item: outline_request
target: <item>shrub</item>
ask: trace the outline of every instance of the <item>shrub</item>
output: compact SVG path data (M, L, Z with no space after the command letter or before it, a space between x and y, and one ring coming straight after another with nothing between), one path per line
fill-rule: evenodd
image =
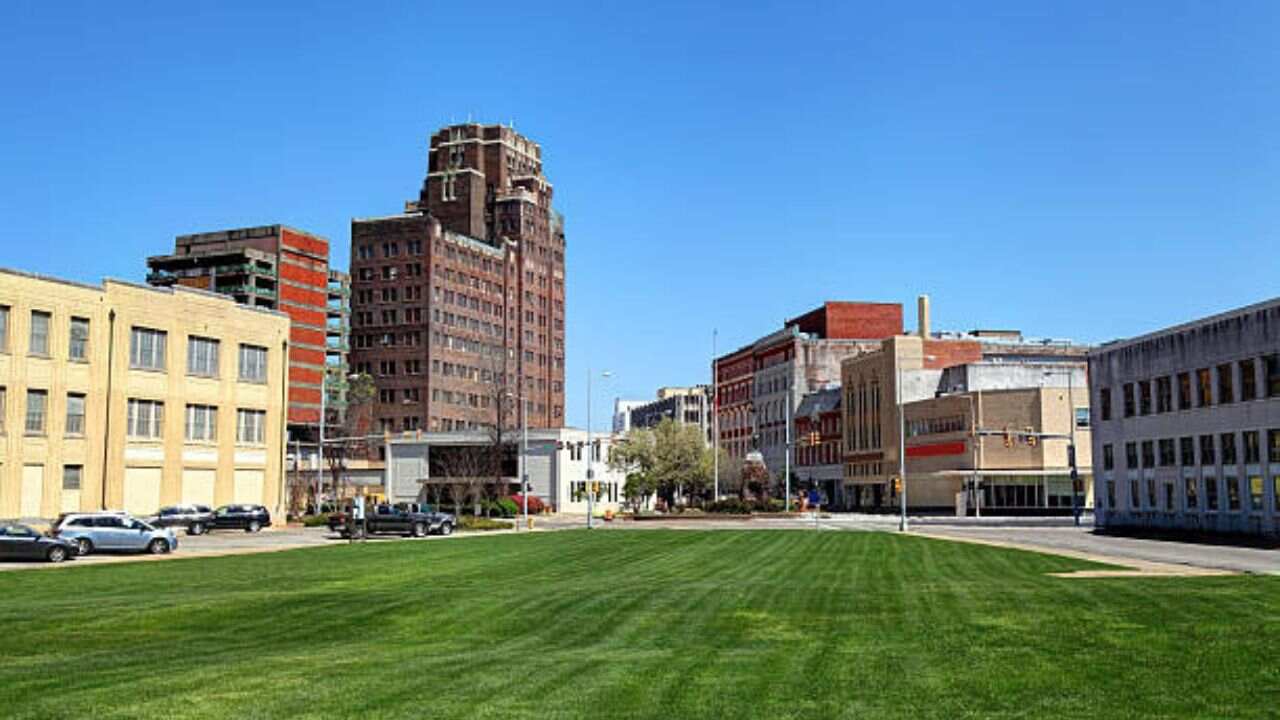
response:
M738 498L734 497L719 500L708 504L706 508L707 512L719 514L747 514L751 512L752 508L749 504Z
M327 526L328 520L328 515L321 514L323 515L305 515L300 519L305 528Z
M528 501L528 511L530 515L546 513L547 508L546 503L540 498L536 496L529 496ZM519 513L523 513L523 496L519 494L512 496L512 500L519 509Z
M485 531L509 529L513 526L508 522L483 517L467 516L462 516L459 520L459 525L460 529L475 531Z

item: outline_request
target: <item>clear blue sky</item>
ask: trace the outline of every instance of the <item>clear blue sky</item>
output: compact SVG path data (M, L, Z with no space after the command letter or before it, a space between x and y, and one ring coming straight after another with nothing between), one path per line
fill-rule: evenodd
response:
M595 424L604 426L612 396L647 396L658 386L707 380L712 328L719 328L721 350L747 342L827 298L905 302L912 327L916 293L933 295L935 328L1014 327L1034 335L1097 341L1129 335L1276 295L1280 266L1280 3L1038 3L628 4L336 3L266 9L263 2L152 3L17 2L0 3L0 265L80 279L143 278L145 256L168 251L176 234L277 221L328 236L345 267L351 217L398 212L423 179L428 132L452 121L508 122L538 141L568 225L568 418L585 422L585 368L612 369L616 377L595 389Z

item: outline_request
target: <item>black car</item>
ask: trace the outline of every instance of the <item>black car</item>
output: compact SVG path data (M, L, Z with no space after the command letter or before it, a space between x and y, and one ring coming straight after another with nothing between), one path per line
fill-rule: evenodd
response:
M453 531L456 521L453 515L434 511L429 506L412 503L401 503L394 506L383 504L374 507L371 512L366 513L364 527L355 527L357 537L362 533L371 534L401 534L414 537L420 537L430 534L450 535ZM339 530L345 536L350 535L350 530L344 527Z
M159 527L184 527L188 535L202 535L212 524L213 512L211 508L201 505L178 505L161 508L156 515L146 519L151 525Z
M242 529L249 533L257 532L264 527L269 527L271 523L269 511L261 505L243 504L234 504L220 507L212 515L208 529Z
M11 525L9 526L0 526L0 561L21 559L40 560L57 563L76 556L76 547L73 542L45 535L34 529L23 525Z

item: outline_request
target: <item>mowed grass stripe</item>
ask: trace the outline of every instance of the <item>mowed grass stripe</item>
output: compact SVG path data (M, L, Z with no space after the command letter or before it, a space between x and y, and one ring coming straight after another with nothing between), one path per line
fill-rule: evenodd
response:
M1033 553L890 534L798 531L654 531L549 533L425 543L378 543L188 561L70 568L53 573L8 573L0 586L0 704L6 717L663 717L1272 717L1280 655L1280 578L1062 579L1047 574L1096 566Z

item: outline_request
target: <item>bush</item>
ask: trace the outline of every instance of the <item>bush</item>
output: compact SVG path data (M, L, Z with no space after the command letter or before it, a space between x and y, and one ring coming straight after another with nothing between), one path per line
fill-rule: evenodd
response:
M464 530L477 531L485 531L509 529L513 527L511 523L484 517L462 516L459 520L459 528Z
M327 526L328 522L328 515L304 515L301 519L303 526L309 528Z
M547 508L546 503L536 496L529 496L528 501L528 511L530 515L546 513ZM519 494L512 496L512 500L519 509L519 513L523 513L523 496Z
M708 504L706 507L707 512L717 514L747 514L751 512L752 508L749 504L738 498L734 497L719 500Z

